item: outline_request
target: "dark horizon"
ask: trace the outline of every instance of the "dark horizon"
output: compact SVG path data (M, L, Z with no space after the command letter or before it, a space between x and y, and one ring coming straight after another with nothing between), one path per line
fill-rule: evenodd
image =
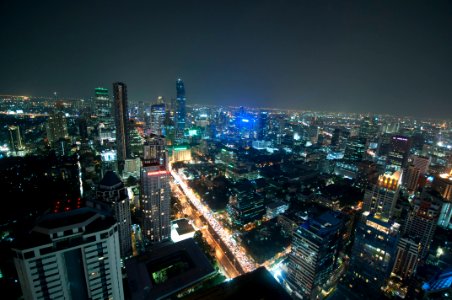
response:
M386 114L444 119L449 118L452 104L452 4L449 0L430 3L418 1L341 2L273 1L224 2L190 1L144 2L122 3L109 1L47 2L31 2L3 1L0 5L0 33L3 39L0 61L3 71L0 75L0 94L51 96L55 90L63 97L89 97L98 85L112 90L112 82L121 81L128 85L129 99L151 101L159 95L166 97L176 97L176 78L183 78L187 91L187 104L226 105L320 111Z

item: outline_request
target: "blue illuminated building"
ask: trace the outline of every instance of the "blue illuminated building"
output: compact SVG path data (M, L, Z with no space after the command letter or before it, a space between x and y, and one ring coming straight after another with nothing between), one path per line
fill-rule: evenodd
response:
M176 97L176 132L176 140L177 138L179 140L183 138L186 120L186 100L184 82L180 79L178 79L176 83L177 96Z

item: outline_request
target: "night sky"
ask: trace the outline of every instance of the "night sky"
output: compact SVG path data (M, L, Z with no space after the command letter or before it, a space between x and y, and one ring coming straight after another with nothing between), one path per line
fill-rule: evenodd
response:
M55 90L63 97L90 97L95 86L105 86L111 89L113 81L122 81L128 84L129 99L151 101L158 96L175 97L175 81L179 77L185 81L188 103L238 105L334 111L369 112L430 117L450 118L452 109L452 1L250 1L94 1L35 1L1 0L0 8L0 94L19 94L49 97Z

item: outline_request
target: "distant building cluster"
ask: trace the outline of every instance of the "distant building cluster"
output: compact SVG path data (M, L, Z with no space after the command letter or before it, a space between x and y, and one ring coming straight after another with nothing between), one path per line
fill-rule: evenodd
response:
M12 249L13 257L5 257L0 264L0 278L11 279L5 287L26 299L162 299L168 298L205 299L238 295L247 289L273 287L266 294L282 299L449 299L452 294L452 120L425 120L394 116L296 111L256 108L196 105L187 100L184 80L177 79L173 97L159 96L155 99L129 99L127 84L114 82L110 88L96 87L90 99L62 99L56 94L52 97L0 96L0 109L3 127L0 137L0 174L6 199L14 199L12 213L2 213L2 242Z

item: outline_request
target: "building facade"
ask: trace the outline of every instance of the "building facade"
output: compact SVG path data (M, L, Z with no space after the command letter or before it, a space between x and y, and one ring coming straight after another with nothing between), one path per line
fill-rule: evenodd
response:
M104 216L89 208L83 208L63 213L44 216L31 233L16 245L13 250L15 256L14 260L22 290L25 299L124 299L121 269L120 264L120 247L117 224L113 218Z
M101 181L96 192L96 201L91 202L95 208L108 212L116 219L118 226L118 230L120 245L121 257L126 257L132 252L131 229L131 222L130 201L126 187L119 177L112 171L107 171Z
M129 126L128 109L127 90L127 86L123 83L117 82L113 84L114 106L114 115L116 131L116 142L117 154L118 168L120 175L124 169L124 163L127 158L130 158L130 139Z
M142 162L141 175L141 202L140 206L143 212L143 234L152 242L158 242L169 239L171 234L170 215L170 188L169 183L170 177L167 164L167 153L165 143L165 138L161 136L152 136L145 142L144 149L144 154Z

